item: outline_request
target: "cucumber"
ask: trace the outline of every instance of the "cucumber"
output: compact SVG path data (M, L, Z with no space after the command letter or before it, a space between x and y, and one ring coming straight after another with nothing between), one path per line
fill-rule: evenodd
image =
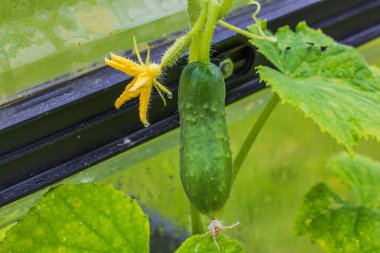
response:
M217 66L211 63L206 63L194 62L187 65L180 76L179 91L180 133L180 174L183 188L194 207L204 214L211 218L215 218L216 213L224 206L230 194L232 179L232 160L225 118L225 87L223 75Z

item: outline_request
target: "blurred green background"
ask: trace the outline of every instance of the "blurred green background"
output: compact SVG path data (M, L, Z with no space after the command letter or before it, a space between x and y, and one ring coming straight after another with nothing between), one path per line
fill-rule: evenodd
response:
M93 62L100 61L109 50L119 52L131 47L131 38L134 34L140 42L148 41L185 27L187 22L183 11L185 7L184 1L167 0L157 1L141 1L137 0L119 1L69 1L2 1L8 8L0 8L0 99L24 90L42 82L53 79L66 73L72 73L60 78L65 78L96 68L100 64L88 65ZM297 209L302 201L302 197L311 186L325 179L338 188L342 186L328 174L324 164L331 155L343 150L329 135L320 132L315 124L288 105L278 105L273 112L250 152L238 176L229 201L221 218L228 225L240 220L241 225L227 234L238 239L244 246L246 252L267 253L321 252L319 247L310 243L308 239L293 237L293 224ZM178 232L190 229L189 204L182 189L179 174L179 131L177 129L91 168L64 181L70 183L99 181L113 184L118 188L135 197L144 208L175 225ZM269 89L257 93L227 107L227 117L232 150L235 155L269 97ZM0 209L0 227L4 227L20 218L28 209L47 190L45 189ZM360 47L359 51L365 56L370 63L380 66L380 38ZM361 141L356 151L380 161L380 144L372 139Z

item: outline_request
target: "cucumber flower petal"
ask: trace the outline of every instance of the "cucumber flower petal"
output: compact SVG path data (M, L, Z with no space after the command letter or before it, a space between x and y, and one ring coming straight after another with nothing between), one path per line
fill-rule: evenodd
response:
M109 66L114 68L130 76L134 77L131 83L127 85L124 91L115 102L115 107L118 108L131 99L139 96L139 113L140 119L144 126L149 126L149 123L147 119L147 114L152 88L154 86L163 100L165 105L166 105L165 99L161 92L161 90L167 94L169 98L172 96L171 92L164 86L157 81L157 78L162 74L161 66L154 63L150 63L150 52L149 47L145 64L143 63L139 52L137 46L135 38L134 39L134 48L139 62L138 63L120 56L110 53L111 59L105 59L105 63Z

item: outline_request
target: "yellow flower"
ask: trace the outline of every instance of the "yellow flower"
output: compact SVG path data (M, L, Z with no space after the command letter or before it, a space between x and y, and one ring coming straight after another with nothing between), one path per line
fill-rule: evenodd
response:
M140 96L139 101L139 113L140 119L144 126L149 126L149 123L147 119L147 113L152 87L154 86L163 100L165 105L166 105L165 99L160 90L161 90L168 94L169 98L171 97L171 92L164 86L157 81L157 79L161 74L161 66L154 63L150 63L150 50L148 49L146 61L144 65L138 50L135 38L134 39L134 49L138 58L139 64L133 61L117 55L110 53L111 59L105 59L106 64L135 78L126 87L124 91L115 102L115 107L118 108L123 104L133 98Z

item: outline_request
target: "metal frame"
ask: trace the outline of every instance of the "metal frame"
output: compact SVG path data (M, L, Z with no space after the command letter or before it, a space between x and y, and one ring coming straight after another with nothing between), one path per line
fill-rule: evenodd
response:
M0 206L4 205L114 156L175 128L179 125L176 96L179 76L185 63L184 57L172 68L167 71L167 78L163 81L172 91L174 95L165 108L155 92L151 100L150 121L152 125L148 128L144 128L138 119L137 100L129 102L119 110L114 109L113 102L131 79L119 72L108 67L103 67L87 74L61 83L50 89L0 108ZM380 36L380 0L302 0L285 0L274 2L262 8L261 17L267 19L269 27L273 30L286 24L293 26L299 21L306 20L312 27L319 27L337 40L350 45L356 46ZM254 68L265 61L245 39L221 27L217 27L213 41L213 58L217 64L226 57L231 58L237 67L233 75L226 80L227 92L226 104L231 103L264 88L264 84L260 83L255 74ZM254 11L250 6L233 11L225 20L236 26L243 28L252 23L251 15ZM157 60L170 43L159 43L152 51L151 57ZM132 52L127 52L128 57Z

